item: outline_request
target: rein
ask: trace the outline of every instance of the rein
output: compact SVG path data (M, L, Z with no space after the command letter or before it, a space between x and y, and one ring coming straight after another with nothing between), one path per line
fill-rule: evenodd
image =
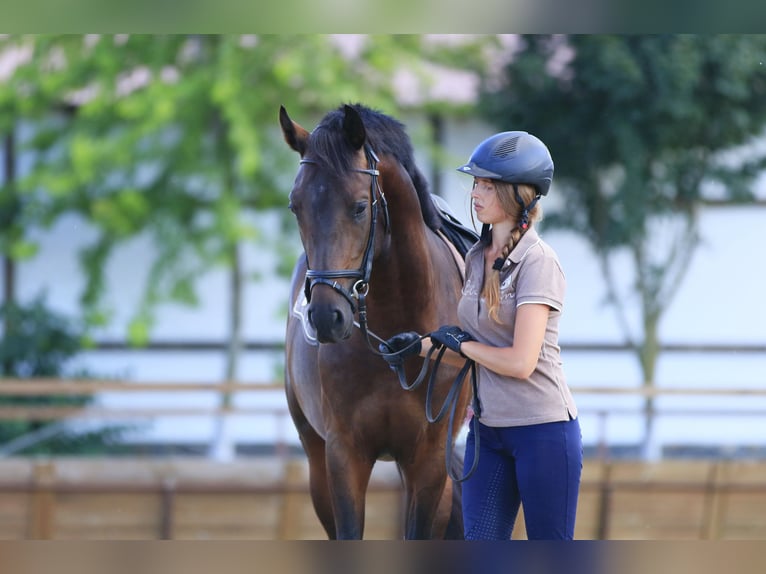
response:
M478 387L475 361L467 359L452 384L438 413L434 415L432 409L432 399L436 378L446 347L442 346L437 355L427 384L425 405L426 417L429 423L435 423L441 420L449 408L449 418L445 452L445 463L448 476L454 481L459 483L468 479L473 473L478 465L480 445L479 426L479 418L481 410L478 398ZM461 390L469 370L471 374L473 415L471 422L474 433L474 456L471 468L461 477L454 475L451 466L453 454L453 432L456 409ZM425 379L432 356L437 349L436 345L432 345L425 357L419 373L412 383L408 383L404 371L403 365L392 366L396 373L402 388L408 391L412 391L418 388ZM400 354L414 344L414 343L396 352L377 354L391 356ZM421 335L420 340L431 335Z

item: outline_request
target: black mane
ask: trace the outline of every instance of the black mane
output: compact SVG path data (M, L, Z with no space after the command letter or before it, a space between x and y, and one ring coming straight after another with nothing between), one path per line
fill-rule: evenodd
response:
M350 104L359 114L365 127L368 143L378 156L385 155L392 155L400 162L409 175L417 192L425 223L435 231L441 228L441 221L430 195L427 181L415 163L412 145L404 125L397 120L380 112L358 104ZM306 155L328 166L332 166L340 172L348 171L352 167L351 163L354 151L343 134L344 105L326 115L312 132L308 142Z

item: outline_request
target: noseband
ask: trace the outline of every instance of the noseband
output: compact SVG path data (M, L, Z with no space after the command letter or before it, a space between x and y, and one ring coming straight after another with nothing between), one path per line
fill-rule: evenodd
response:
M369 145L365 144L365 153L369 167L365 169L352 168L352 171L365 173L371 176L370 197L372 212L368 238L361 266L357 269L319 270L308 268L306 274L304 290L306 300L310 302L312 289L318 284L328 285L344 297L350 305L355 314L357 310L354 300L360 301L360 322L362 318L363 301L369 289L369 282L371 274L379 204L383 209L384 222L385 230L389 229L390 223L386 199L378 181L379 171L377 167L379 159ZM350 290L346 289L336 279L356 279ZM302 158L299 164L310 164L319 165L316 160Z

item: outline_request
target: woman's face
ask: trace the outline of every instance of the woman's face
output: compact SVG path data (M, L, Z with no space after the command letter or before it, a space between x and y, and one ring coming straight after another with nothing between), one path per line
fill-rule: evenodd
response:
M475 213L478 220L483 223L493 225L502 221L508 218L498 199L494 181L490 179L476 177L474 180L474 185L471 192L471 196Z

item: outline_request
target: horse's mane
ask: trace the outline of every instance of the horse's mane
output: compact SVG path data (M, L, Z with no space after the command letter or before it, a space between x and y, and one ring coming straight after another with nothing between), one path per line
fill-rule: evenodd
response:
M385 154L394 156L402 165L409 175L416 189L424 221L430 228L436 231L441 228L441 219L431 199L427 181L415 163L412 144L403 124L394 118L360 104L350 104L359 114L365 127L368 143L378 156ZM311 133L306 154L325 165L334 167L339 173L350 170L354 150L343 135L344 105L326 115Z

